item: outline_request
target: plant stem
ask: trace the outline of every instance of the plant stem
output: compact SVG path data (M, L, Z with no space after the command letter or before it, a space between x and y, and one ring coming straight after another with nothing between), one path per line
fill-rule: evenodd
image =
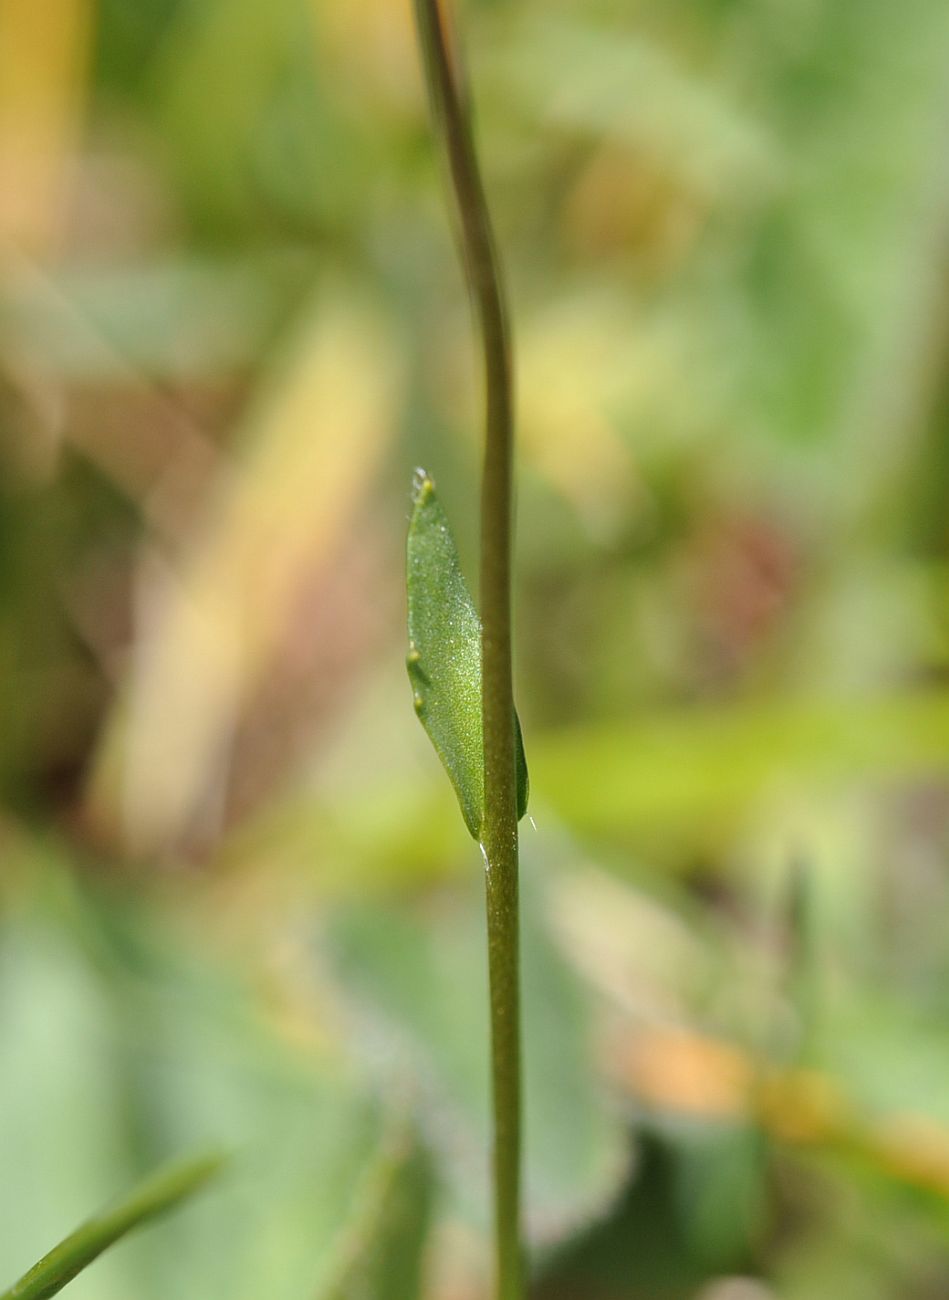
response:
M485 856L492 1047L496 1272L496 1300L520 1300L523 1290L520 1218L521 1102L518 883L518 827L515 757L515 732L511 656L511 615L513 415L511 352L501 275L458 63L458 44L448 29L447 0L416 0L416 12L433 112L446 149L458 212L463 258L479 327L484 361L486 427L481 506L481 551L482 693L484 755L484 815L480 839Z

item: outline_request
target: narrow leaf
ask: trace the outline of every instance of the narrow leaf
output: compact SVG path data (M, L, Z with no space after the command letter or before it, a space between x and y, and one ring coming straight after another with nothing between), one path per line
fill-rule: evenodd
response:
M435 1164L415 1126L406 1114L399 1114L391 1119L376 1161L353 1208L352 1220L341 1241L331 1281L318 1292L319 1300L413 1300L423 1294L424 1250L431 1225L436 1188Z
M407 550L409 651L406 664L414 692L415 709L454 786L467 827L474 838L479 839L483 813L483 759L481 641L480 622L460 567L456 543L430 477L421 471L416 476ZM528 776L519 723L516 719L518 817L525 815L528 798Z
M88 1220L56 1246L9 1289L0 1294L0 1300L46 1300L57 1293L111 1245L135 1228L171 1210L205 1184L222 1166L225 1158L219 1153L210 1153L159 1172L144 1182L126 1198Z

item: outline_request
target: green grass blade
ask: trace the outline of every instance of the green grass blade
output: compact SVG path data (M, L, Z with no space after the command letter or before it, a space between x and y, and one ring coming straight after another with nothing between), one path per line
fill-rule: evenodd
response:
M142 1183L126 1198L115 1203L84 1223L49 1252L13 1286L0 1294L0 1300L44 1300L56 1294L110 1246L134 1229L168 1212L198 1190L219 1171L225 1160L221 1153L209 1153L160 1171Z
M452 782L468 829L474 838L480 838L484 798L484 776L480 622L462 572L454 538L430 476L420 472L416 477L407 549L409 650L407 666L414 693L415 709ZM528 798L528 776L519 723L516 719L518 817L525 815Z
M319 1291L316 1300L413 1300L422 1295L426 1243L432 1223L437 1188L436 1165L409 1114L397 1113L390 1118L379 1153L352 1208L352 1219L340 1240L330 1279Z

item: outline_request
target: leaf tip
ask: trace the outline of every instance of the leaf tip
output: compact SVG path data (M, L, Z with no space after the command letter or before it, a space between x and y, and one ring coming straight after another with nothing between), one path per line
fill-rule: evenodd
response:
M434 494L435 486L433 478L423 469L419 467L414 471L412 487L412 496L413 504L417 506L424 504Z

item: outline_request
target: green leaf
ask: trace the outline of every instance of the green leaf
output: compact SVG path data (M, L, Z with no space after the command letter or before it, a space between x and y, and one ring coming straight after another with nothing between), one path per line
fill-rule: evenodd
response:
M109 891L87 892L71 864L31 849L15 855L7 845L0 877L23 880L32 902L0 918L0 1169L8 1172L0 1198L0 1293L90 1208L108 1202L114 1189L135 1186L145 1150L156 1163L165 1152L239 1146L240 1156L213 1190L145 1231L132 1234L75 1279L64 1293L69 1300L209 1300L294 1300L322 1295L384 1140L388 1115L371 1086L357 1089L334 1055L301 1050L248 996L248 972L182 946L181 936L148 900L132 900Z
M415 709L453 784L468 830L478 840L483 814L483 764L481 634L480 622L462 572L454 539L431 478L420 470L415 481L407 550L409 648L407 665L414 692ZM528 775L519 722L515 716L518 816L523 817L528 803Z
M487 978L480 882L468 879L433 923L415 908L378 907L362 903L338 909L327 930L334 971L348 1002L353 1045L374 1071L372 1044L382 1041L424 1091L436 1113L450 1116L450 1123L432 1125L430 1135L453 1209L482 1224L489 1199L487 1150L490 1145L489 1015L483 992ZM627 1154L626 1120L609 1096L597 1064L592 1000L546 924L553 905L552 883L559 877L561 850L547 837L538 849L531 834L522 851L524 1047L524 1112L530 1119L525 1131L524 1173L530 1229L537 1240L549 1241L598 1214L619 1186Z
M392 1116L378 1156L369 1173L338 1251L331 1279L319 1292L319 1300L413 1300L423 1294L423 1268L426 1242L432 1219L436 1188L435 1165L409 1116L403 1113Z
M44 1300L56 1294L110 1246L135 1228L171 1210L205 1184L221 1167L224 1157L216 1152L169 1167L144 1182L126 1198L88 1220L56 1246L17 1282L0 1296L0 1300Z

